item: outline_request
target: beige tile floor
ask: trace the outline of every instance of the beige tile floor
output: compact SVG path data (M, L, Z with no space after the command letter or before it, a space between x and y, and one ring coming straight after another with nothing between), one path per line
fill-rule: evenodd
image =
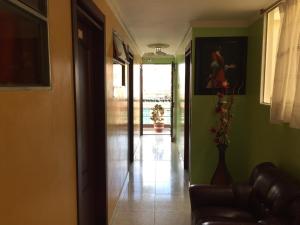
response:
M186 173L183 168L183 162L180 160L174 144L171 144L170 136L164 135L144 135L141 140L141 144L135 155L135 159L130 171L128 184L126 184L119 200L112 223L112 225L190 225L190 207L188 191L188 178Z

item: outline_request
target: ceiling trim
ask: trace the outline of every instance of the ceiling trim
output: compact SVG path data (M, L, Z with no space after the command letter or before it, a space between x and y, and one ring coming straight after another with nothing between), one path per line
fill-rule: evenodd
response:
M260 13L258 13L258 14L249 19L248 23L249 21L249 26L253 24L253 23L259 19L264 17L264 15Z
M209 21L205 20L195 20L190 23L190 27L189 28L183 37L182 41L180 43L177 47L175 53L175 55L179 54L184 51L185 51L185 48L188 43L188 42L192 40L192 28L201 27L248 27L252 24L257 20L263 16L259 14L255 16L248 20L213 20Z
M123 29L130 40L133 44L139 55L142 56L141 50L140 49L137 43L130 32L125 23L120 15L120 13L116 6L115 0L106 0L107 3L112 11L114 15L117 19Z
M248 27L250 24L249 20L195 20L191 22L191 27Z
M192 40L192 26L190 26L187 31L183 37L182 41L180 43L177 47L175 53L175 55L179 54L185 51L186 46L187 48L188 42Z
M254 23L257 20L262 17L264 16L258 12L257 15L254 16L246 20L195 20L190 22L191 27L248 27Z

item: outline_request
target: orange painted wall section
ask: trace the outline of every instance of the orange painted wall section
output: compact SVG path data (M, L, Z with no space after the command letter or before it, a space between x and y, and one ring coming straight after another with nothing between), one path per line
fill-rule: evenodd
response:
M70 0L63 1L59 0L49 0L49 25L51 72L52 85L50 89L30 90L0 90L0 177L1 181L0 190L0 223L7 225L18 225L22 224L31 225L77 225L76 174L75 118L74 103L74 88L72 65L71 4ZM118 21L104 0L94 0L95 3L104 14L106 21L106 81L107 109L108 193L109 221L111 219L124 182L128 172L127 164L128 150L128 107L126 94L117 98L113 97L113 53L112 32L116 31L121 38L136 52ZM135 102L135 140L138 141L139 115L139 97ZM135 53L135 67L139 67L141 58ZM135 76L139 76L139 72L135 72Z
M72 64L71 19L70 1L49 0L49 31L50 41L52 88L45 90L0 90L0 181L0 223L4 225L77 225L76 200L76 162L75 147L74 98Z
M94 2L99 8L105 16L106 34L106 75L107 121L107 144L108 186L108 207L109 221L111 219L122 189L122 187L128 173L128 119L128 99L126 94L116 97L113 96L113 40L112 35L114 30L125 43L129 44L133 51L136 52L136 50L129 39L108 5L105 0L94 0ZM137 65L140 61L139 55L135 54L135 62ZM124 88L124 90L128 88L128 83ZM125 90L124 93L128 93Z

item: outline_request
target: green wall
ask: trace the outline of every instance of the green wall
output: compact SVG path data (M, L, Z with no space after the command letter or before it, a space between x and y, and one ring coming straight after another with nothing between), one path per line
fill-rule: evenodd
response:
M177 66L176 67L176 77L177 85L175 85L176 101L175 100L176 108L176 141L177 149L180 154L180 155L183 160L184 154L184 102L185 98L184 94L185 88L185 56L183 55L176 55L176 60L175 62Z
M263 27L263 20L260 19L247 28L193 28L193 46L195 46L195 37L239 36L248 36L248 49L247 70L246 95L242 96L235 96L233 111L234 116L230 133L231 142L226 155L228 167L236 183L247 179L252 169L257 163L265 161L272 161L280 167L294 175L300 178L300 163L297 162L300 157L300 130L292 129L284 125L274 125L269 122L269 106L259 104L260 88L262 47ZM192 116L191 125L191 168L190 173L191 183L209 183L215 169L218 157L218 153L211 134L209 130L215 123L215 118L214 109L216 101L216 96L193 95L191 109ZM195 57L193 52L193 66ZM194 90L194 81L192 87Z
M299 162L300 154L300 130L294 129L282 124L271 124L269 120L269 112L270 106L263 105L259 104L260 91L261 61L261 57L263 21L261 19L249 27L249 47L250 51L249 58L250 64L248 65L247 90L246 118L247 118L248 133L246 141L248 162L248 172L258 163L264 161L272 161L286 171L300 179L300 166Z
M215 125L216 117L214 111L217 98L215 95L194 95L193 93L192 98L191 118L192 116L191 129L191 169L190 174L192 183L209 183L213 173L217 164L218 154L215 143L213 141L213 136L208 130ZM231 139L231 143L227 152L227 160L229 169L233 177L237 180L242 180L245 174L245 167L247 159L242 148L243 144L245 141L246 133L240 131L245 129L244 116L245 118L245 106L246 96L236 96L233 108L234 116L230 133ZM195 46L195 37L210 37L233 36L248 36L248 28L193 28L193 46ZM195 65L195 52L193 47L193 65ZM194 90L194 74L193 77L193 83L192 87Z

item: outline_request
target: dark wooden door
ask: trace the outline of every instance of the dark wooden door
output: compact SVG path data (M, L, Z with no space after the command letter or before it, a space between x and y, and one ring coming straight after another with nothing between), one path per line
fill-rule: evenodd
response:
M90 37L90 31L83 21L78 21L78 69L79 75L76 80L77 100L76 102L77 106L77 125L79 129L77 131L78 140L77 138L78 158L78 180L79 208L80 216L79 214L80 224L95 225L95 194L95 183L96 179L95 170L95 158L94 156L96 151L94 143L94 130L93 105L92 92L93 76L92 78L93 71L91 51L89 47Z
M188 49L185 54L185 101L184 106L185 104L184 115L184 169L189 170L190 147L190 103L191 89L190 91L191 83L191 48L188 48Z
M104 29L103 25L92 18L87 10L79 5L76 5L75 8L73 28L74 52L76 116L77 156L77 182L78 204L78 225L103 225L107 224L107 201L106 178L106 130L105 107L105 87L104 64Z

